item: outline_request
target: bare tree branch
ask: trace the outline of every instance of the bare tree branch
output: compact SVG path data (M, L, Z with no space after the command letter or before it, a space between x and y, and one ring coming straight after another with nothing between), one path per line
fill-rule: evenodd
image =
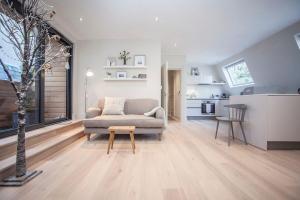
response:
M2 65L3 69L5 72L10 82L10 83L12 86L15 92L17 97L19 97L19 91L15 83L14 82L13 78L12 77L9 72L9 71L6 66L0 58L0 64Z

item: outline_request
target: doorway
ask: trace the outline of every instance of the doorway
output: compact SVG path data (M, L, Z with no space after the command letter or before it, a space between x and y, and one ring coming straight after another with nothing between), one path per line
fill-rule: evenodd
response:
M167 98L168 104L168 118L172 120L181 120L181 70L168 70L168 96L167 94L168 100Z

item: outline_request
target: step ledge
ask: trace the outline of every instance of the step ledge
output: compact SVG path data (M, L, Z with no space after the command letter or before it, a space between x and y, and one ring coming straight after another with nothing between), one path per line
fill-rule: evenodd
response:
M59 130L71 125L80 124L82 123L82 120L69 120L71 121L66 121L38 129L27 132L26 131L25 138L28 139L40 136L41 135L49 133L53 131L59 131ZM17 142L17 135L13 135L6 138L0 139L0 149L10 145L16 144ZM72 123L69 123L70 122Z
M59 144L64 142L73 137L76 137L82 133L82 137L83 135L83 127L78 127L63 134L55 137L44 143L33 148L26 150L26 159L28 160L54 147ZM16 156L17 155L14 155L1 161L0 162L0 173L9 169L10 168L15 166Z

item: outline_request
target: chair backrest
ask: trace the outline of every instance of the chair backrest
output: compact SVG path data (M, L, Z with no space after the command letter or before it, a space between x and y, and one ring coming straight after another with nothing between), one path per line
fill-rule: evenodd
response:
M240 121L243 122L244 120L245 114L247 107L245 104L231 104L229 105L225 105L224 107L228 108L229 114L229 118L232 120Z

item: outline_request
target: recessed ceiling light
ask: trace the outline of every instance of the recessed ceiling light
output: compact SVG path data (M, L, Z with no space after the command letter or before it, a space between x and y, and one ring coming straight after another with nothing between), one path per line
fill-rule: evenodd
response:
M83 20L82 16L81 18L80 16L79 21L82 22Z
M158 22L159 20L159 18L157 17L155 17L155 22Z
M174 47L177 47L177 43L174 43Z

